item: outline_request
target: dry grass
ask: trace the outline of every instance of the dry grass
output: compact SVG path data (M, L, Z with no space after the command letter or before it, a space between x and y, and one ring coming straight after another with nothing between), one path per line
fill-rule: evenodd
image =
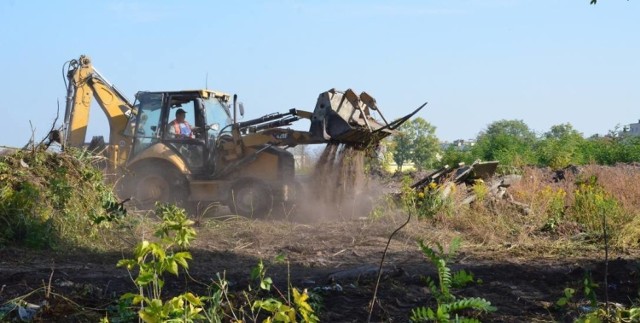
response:
M489 197L480 203L476 202L470 205L461 205L460 201L470 194L462 187L457 188L447 202L448 206L444 207L431 218L423 221L427 225L435 226L438 230L457 233L470 243L486 247L501 246L512 248L532 249L547 252L554 249L564 253L567 246L583 245L588 250L594 242L603 243L602 222L602 214L606 214L608 234L612 246L621 249L640 246L640 220L636 220L640 204L640 167L625 165L615 167L595 166L584 167L578 175L567 173L565 180L557 182L552 181L552 172L544 169L530 168L524 170L522 180L507 189L513 200L528 205L528 212L504 199L499 200ZM597 178L595 186L581 186L580 183L592 177Z

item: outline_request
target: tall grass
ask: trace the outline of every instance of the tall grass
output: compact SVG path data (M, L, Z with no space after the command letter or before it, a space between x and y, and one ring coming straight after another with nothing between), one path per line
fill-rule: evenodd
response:
M550 169L525 168L520 171L522 179L507 189L508 195L506 199L497 199L487 192L487 184L479 183L470 188L461 185L450 191L445 203L435 205L420 201L420 195L412 195L413 199L417 200L416 207L421 208L427 207L428 221L441 228L453 230L464 235L467 241L485 244L535 245L544 240L553 243L557 241L568 241L580 236L588 236L590 241L600 241L603 237L603 216L607 219L608 232L613 247L624 248L640 245L640 222L637 218L640 208L640 166L620 165L614 167L591 165L583 167L578 174L567 173L564 180L556 182L551 178L553 174ZM459 203L470 194L476 194L476 199L472 204L466 205ZM516 204L510 203L510 199L528 205L528 213Z

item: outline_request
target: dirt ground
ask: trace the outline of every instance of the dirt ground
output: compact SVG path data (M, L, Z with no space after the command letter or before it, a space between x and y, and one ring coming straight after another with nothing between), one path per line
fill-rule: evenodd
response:
M210 283L217 273L225 273L232 290L240 290L247 287L251 270L262 258L267 266L267 275L273 278L275 287L286 291L288 274L293 286L310 290L321 296L319 316L322 322L363 322L367 320L375 283L375 276L388 237L405 219L399 216L395 218L320 221L312 224L301 224L288 220L253 220L238 218L214 221L207 218L199 219L200 224L188 275L168 279L165 290L182 292L188 289L206 296L205 285ZM502 246L471 245L463 243L461 250L450 265L453 270L466 269L482 282L454 291L458 297L483 297L497 307L497 311L478 317L484 322L572 321L576 312L554 309L553 303L560 298L565 287L581 288L585 273L590 272L595 282L600 283L597 293L599 300L604 301L604 252L596 247L550 251L536 246ZM0 254L0 304L22 296L32 304L40 304L47 299L49 308L38 313L37 321L95 321L105 315L105 310L120 294L136 291L127 271L114 265L129 251L102 253L78 251L36 252L31 250L1 249ZM435 303L422 279L426 276L436 277L434 267L427 262L416 244L417 240L450 242L451 234L438 231L425 222L414 219L392 239L383 268L383 274L372 318L373 322L407 322L412 308L419 306L434 307ZM638 296L638 258L634 255L613 252L608 267L608 295L610 301L627 305ZM277 255L284 255L290 264L274 262Z

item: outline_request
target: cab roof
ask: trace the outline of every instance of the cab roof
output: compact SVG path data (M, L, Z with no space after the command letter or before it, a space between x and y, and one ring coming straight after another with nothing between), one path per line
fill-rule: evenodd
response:
M212 90L204 89L196 89L192 90L168 91L140 91L136 94L136 98L140 94L144 93L145 94L156 94L181 95L179 94L186 95L197 95L203 98L208 98L212 97L219 98L226 100L230 100L230 95L226 93Z

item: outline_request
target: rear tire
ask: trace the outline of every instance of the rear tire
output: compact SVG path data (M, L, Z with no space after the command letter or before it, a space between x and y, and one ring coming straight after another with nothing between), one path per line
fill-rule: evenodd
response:
M126 184L126 192L131 198L135 206L139 209L147 210L154 209L156 202L167 204L176 204L180 206L184 205L188 196L188 184L185 177L179 172L171 166L158 167L154 165L148 165L150 166L138 167L128 175L125 180Z
M271 213L273 206L273 194L271 188L266 184L260 181L254 180L242 180L233 185L230 199L227 203L233 213L247 217L264 217Z

